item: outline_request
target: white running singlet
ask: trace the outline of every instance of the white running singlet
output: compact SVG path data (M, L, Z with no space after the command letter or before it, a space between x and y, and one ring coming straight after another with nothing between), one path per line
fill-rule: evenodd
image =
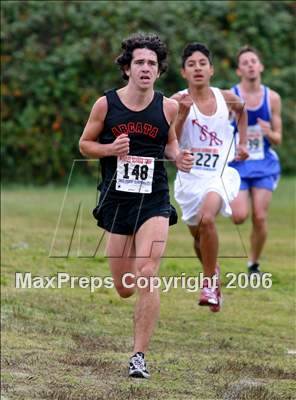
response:
M181 148L190 150L194 155L194 164L189 174L178 171L175 182L175 197L182 210L182 218L188 225L195 225L198 211L205 195L210 192L217 192L221 197L223 202L220 212L225 216L231 215L231 210L229 204L238 194L240 185L240 179L239 175L235 169L228 166L228 162L234 159L235 150L234 141L234 130L229 120L229 110L220 89L211 87L216 100L216 112L209 116L202 114L199 110L196 104L192 105L189 113L184 123L179 143ZM178 93L183 94L188 93L188 88Z

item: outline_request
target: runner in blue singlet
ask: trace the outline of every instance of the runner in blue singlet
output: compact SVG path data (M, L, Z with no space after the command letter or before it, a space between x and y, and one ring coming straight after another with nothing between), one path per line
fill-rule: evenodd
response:
M267 217L268 209L272 196L272 192L276 189L280 174L280 164L278 156L271 146L280 144L282 139L281 100L278 93L261 84L261 74L264 68L257 50L246 45L239 51L237 59L237 74L241 79L240 83L232 88L233 92L244 100L248 113L248 148L250 156L246 161L236 161L229 164L237 169L241 177L241 185L238 197L232 202L233 220L236 224L242 223L248 218L249 198L251 198L252 212L252 228L250 250L248 265L250 273L259 273L259 260L267 235Z

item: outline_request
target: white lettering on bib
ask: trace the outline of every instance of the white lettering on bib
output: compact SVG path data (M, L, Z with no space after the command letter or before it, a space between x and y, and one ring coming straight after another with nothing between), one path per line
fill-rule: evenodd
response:
M152 186L154 171L154 158L150 157L132 156L127 156L123 157L117 157L117 171L116 190L120 191L136 193L152 193Z

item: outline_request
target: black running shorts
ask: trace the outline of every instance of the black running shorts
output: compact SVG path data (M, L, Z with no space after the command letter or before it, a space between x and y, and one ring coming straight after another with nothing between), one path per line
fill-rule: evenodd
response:
M104 193L101 193L99 204L93 211L93 215L97 221L97 225L109 232L124 235L132 235L149 219L156 216L161 216L169 218L169 225L173 225L177 223L177 213L174 207L170 203L168 190L163 190L155 193L147 194L138 194L135 196L131 195L126 197L113 196L108 196Z

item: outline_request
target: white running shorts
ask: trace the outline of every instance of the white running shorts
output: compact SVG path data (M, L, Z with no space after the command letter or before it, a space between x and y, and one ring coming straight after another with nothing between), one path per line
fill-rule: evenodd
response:
M208 176L202 175L198 176L188 173L178 172L174 186L175 198L182 211L182 220L189 225L196 225L197 215L206 194L210 192L216 192L222 197L222 205L220 211L221 214L226 217L231 215L232 213L229 203L238 195L240 187L240 177L238 172L233 168L229 167L225 167L222 177L216 175Z

